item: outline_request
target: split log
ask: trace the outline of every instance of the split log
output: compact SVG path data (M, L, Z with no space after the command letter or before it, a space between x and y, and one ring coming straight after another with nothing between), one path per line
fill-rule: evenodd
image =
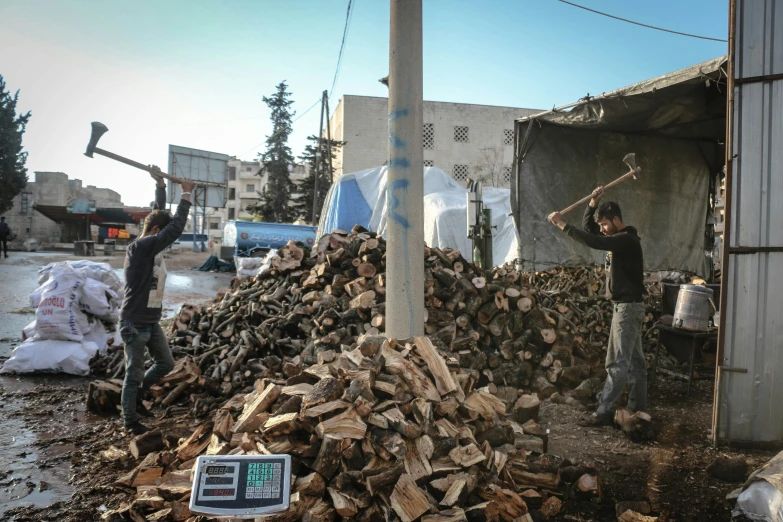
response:
M132 440L129 446L129 450L135 459L138 459L145 456L150 453L162 450L165 446L162 434L161 434L160 430L153 430L136 437Z
M413 479L407 474L402 474L396 484L393 492L390 497L391 508L393 509L403 522L412 522L430 509L430 504L425 492L418 487Z

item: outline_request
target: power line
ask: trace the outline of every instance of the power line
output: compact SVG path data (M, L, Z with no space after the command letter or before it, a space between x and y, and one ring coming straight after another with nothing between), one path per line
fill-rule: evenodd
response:
M353 0L349 0L346 13L346 17L342 39L335 72L332 85L328 95L330 99L339 75L344 50L352 14ZM282 129L265 139L265 140L237 156L237 158L257 149L265 143L269 139L282 132ZM292 125L306 114L322 101L322 98L320 98L304 112L295 119L291 121L291 125Z
M611 18L629 23L648 28L670 33L694 38L720 42L727 42L727 40L697 35L671 30L634 21L609 14L586 7L566 0L557 0L563 3L594 13Z
M332 85L329 94L330 100L340 71L342 58L347 36L348 31L352 14L352 1L354 0L349 0L346 14L346 18L344 28L338 59Z
M257 149L264 144L267 140L272 138L283 131L283 128L277 132L266 138L265 140L242 153L236 156L239 157ZM301 114L291 121L291 126L297 121L303 117L319 103L321 102L321 98L319 98L306 110Z

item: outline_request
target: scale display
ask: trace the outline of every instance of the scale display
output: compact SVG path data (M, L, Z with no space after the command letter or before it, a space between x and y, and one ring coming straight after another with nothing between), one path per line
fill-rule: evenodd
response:
M201 456L197 459L191 495L190 510L193 514L217 517L250 518L265 514L269 514L287 510L289 506L291 473L290 455L223 455L221 456Z

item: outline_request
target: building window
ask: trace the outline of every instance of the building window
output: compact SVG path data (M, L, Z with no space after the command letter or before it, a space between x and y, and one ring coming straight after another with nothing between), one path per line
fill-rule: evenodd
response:
M235 209L233 208L229 208L228 211L228 219L231 220L235 220Z
M434 167L434 161L432 160L424 160L424 167Z
M255 191L254 184L247 184L246 187L246 192L253 192Z
M21 195L21 214L28 214L30 210L30 199L31 193L23 192Z
M229 188L228 191L228 200L235 200L236 195L235 192L235 188Z
M228 179L229 181L233 181L236 180L236 167L229 167L228 172Z
M248 166L247 168L246 166L246 171L250 172L251 170L252 172L252 167Z
M503 168L503 178L504 182L508 183L511 181L512 171L512 167L508 166Z
M453 178L459 181L463 181L467 180L469 174L469 170L468 165L464 165L456 164L453 168Z
M219 223L215 222L210 222L209 224L209 228L212 230L216 230L219 229Z
M423 129L423 149L434 149L434 123L425 123Z
M504 132L503 144L506 145L513 145L514 137L514 132L513 130L505 129Z
M469 128L466 126L454 126L454 141L456 142L469 143Z

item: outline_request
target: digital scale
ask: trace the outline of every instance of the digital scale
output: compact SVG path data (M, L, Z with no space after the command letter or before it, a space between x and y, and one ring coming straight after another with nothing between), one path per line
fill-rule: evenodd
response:
M291 480L291 459L289 455L214 455L198 457L194 468L195 474L193 482L189 507L192 514L221 518L251 518L285 511L289 508Z

